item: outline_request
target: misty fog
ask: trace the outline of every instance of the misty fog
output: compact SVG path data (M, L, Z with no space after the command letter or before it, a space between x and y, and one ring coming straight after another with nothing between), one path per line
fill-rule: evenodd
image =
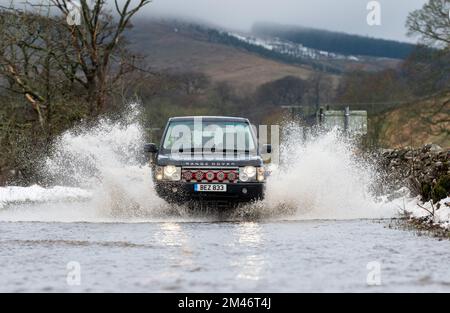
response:
M325 29L375 37L405 41L415 40L407 37L404 25L408 13L421 7L427 1L423 0L379 0L381 7L381 26L369 26L366 21L368 11L366 7L370 0L284 0L229 0L225 1L205 0L153 0L152 4L145 8L140 16L167 16L184 17L212 23L227 28L239 30L249 30L254 22L273 22Z

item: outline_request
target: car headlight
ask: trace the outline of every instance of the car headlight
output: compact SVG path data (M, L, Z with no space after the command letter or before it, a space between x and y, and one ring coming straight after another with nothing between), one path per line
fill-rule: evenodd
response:
M159 180L177 181L181 180L181 167L177 167L172 165L167 165L169 166L159 167L156 170L156 179Z
M166 177L170 177L174 174L176 173L177 169L176 167L172 165L169 165L164 167L164 176Z
M257 179L259 182L263 182L265 179L265 169L264 167L261 167L257 168Z
M239 177L240 181L245 182L255 180L257 171L256 167L252 166L247 166L239 169Z

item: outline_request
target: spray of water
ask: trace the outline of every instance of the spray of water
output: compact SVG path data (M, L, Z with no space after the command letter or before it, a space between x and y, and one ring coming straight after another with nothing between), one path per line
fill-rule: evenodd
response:
M396 211L390 204L382 201L374 195L373 190L379 180L376 167L361 156L353 141L341 136L340 132L336 130L330 132L316 135L304 141L302 136L295 135L290 137L282 145L282 155L284 159L288 158L268 181L268 194L265 207L276 209L282 207L289 208L295 218L314 219L382 218L393 216Z
M118 122L102 118L96 126L86 129L76 129L66 132L55 142L52 153L48 157L42 170L45 176L59 187L44 188L37 186L24 188L16 187L0 187L0 221L54 221L123 222L177 219L188 219L183 208L169 206L155 194L151 177L150 168L143 160L144 132L138 120L139 105L131 105L126 116ZM341 139L337 131L315 136L307 141L302 140L296 126L287 127L290 133L281 148L282 165L270 177L267 184L267 197L265 201L240 208L230 218L255 217L259 218L322 219L376 218L391 217L396 213L396 208L389 203L377 200L371 193L371 188L377 179L376 169L358 157L351 142ZM201 219L210 219L208 215Z
M38 186L21 189L22 194L30 194L28 198L19 195L11 196L12 187L0 188L0 201L4 209L0 212L0 220L51 221L113 221L128 220L149 215L157 216L159 210L164 206L164 202L155 195L149 169L142 160L142 149L144 141L144 133L139 122L139 108L138 104L132 104L128 109L124 117L117 122L106 118L100 120L96 126L87 128L77 128L64 133L54 144L51 152L41 170L43 176L56 185L63 186L56 189L44 189Z

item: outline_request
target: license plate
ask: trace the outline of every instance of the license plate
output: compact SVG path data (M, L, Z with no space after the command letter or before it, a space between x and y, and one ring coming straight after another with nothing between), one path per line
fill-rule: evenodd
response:
M195 184L194 186L194 190L197 192L226 192L227 190L227 185L225 184Z

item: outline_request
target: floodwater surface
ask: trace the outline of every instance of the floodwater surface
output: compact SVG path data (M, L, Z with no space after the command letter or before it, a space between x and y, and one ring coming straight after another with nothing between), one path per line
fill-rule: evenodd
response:
M223 222L187 222L177 221L142 223L54 223L32 222L0 222L0 292L229 292L424 292L429 291L450 292L450 242L427 237L420 237L411 232L388 228L389 220L320 221L305 221Z

